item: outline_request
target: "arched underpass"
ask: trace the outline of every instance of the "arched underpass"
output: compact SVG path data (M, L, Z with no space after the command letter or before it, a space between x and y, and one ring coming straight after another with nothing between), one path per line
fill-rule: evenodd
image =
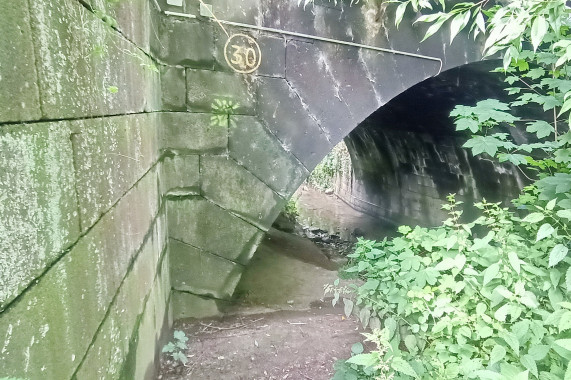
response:
M245 32L257 38L265 57L262 65L252 75L235 74L226 64L222 53L226 35L212 19L201 16L197 1L162 1L118 2L63 0L56 10L48 0L9 4L0 17L0 147L1 218L0 231L0 375L36 379L153 378L162 332L170 326L173 318L216 314L219 304L230 298L245 266L286 200L332 147L377 109L408 88L440 72L462 65L480 60L478 43L461 37L450 47L445 33L419 45L424 29L406 19L397 32L392 23L395 8L376 8L363 4L351 7L324 2L307 11L290 2L275 0L216 1L213 10L220 20L249 24L257 28L225 26L229 32ZM218 98L239 104L225 124L213 106ZM350 46L258 28L264 27L342 40L369 46ZM352 195L362 195L356 186Z

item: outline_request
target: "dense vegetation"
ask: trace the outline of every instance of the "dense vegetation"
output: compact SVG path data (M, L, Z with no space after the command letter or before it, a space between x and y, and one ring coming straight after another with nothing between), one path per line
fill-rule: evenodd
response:
M353 357L337 364L335 379L543 379L571 379L571 260L568 256L571 240L571 135L569 128L571 101L571 61L570 11L562 0L516 0L494 5L487 1L458 3L448 10L443 0L434 4L427 0L410 0L396 4L396 25L400 23L406 10L426 13L415 21L429 23L425 39L446 26L452 41L463 30L475 38L484 38L484 55L503 54L503 67L497 69L504 73L514 100L506 104L494 99L483 100L474 106L458 105L452 113L457 130L472 135L465 145L474 155L483 154L517 165L532 181L510 208L483 200L475 206L481 210L481 217L464 224L453 194L444 206L450 217L437 228L399 227L400 236L379 242L360 240L345 272L361 277L363 285L350 288L340 287L338 281L325 289L335 294L335 303L342 297L347 315L357 310L362 323L374 328L367 337L377 348L365 353L361 344L353 345ZM514 107L541 107L546 115L540 120L522 120L512 114ZM501 132L500 127L526 129L530 143L514 141L511 134Z

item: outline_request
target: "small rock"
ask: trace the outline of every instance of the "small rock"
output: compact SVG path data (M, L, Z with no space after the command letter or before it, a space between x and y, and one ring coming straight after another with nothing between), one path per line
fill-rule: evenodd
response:
M334 193L333 189L329 188L327 189L326 189L324 193L327 195L332 195Z
M289 300L288 299L287 304L292 305L294 304L294 300Z

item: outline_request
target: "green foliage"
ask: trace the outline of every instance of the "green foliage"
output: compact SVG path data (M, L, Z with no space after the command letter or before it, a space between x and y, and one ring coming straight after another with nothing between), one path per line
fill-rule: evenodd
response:
M366 311L369 321L375 317L383 320L383 330L378 334L386 338L385 351L377 360L389 364L397 379L417 378L422 379L502 379L517 376L524 378L564 378L571 354L571 314L571 305L567 296L571 288L571 259L567 258L571 235L569 223L556 212L556 202L534 202L532 212L522 219L497 203L480 202L476 205L484 214L471 223L461 224L457 221L462 213L456 209L459 204L452 195L445 207L451 216L439 228L400 227L401 236L380 242L359 240L355 252L350 255L353 265L345 270L357 274L365 281L363 285L354 287L354 306ZM354 359L349 362L364 370L372 364Z
M288 200L288 201L285 206L283 212L287 218L293 221L295 221L299 215L298 203L298 199L294 197L293 197Z
M167 354L172 357L172 359L179 362L184 365L188 361L185 351L188 347L186 343L188 339L183 331L175 330L173 335L174 341L169 342L163 347L162 352Z
M350 166L350 159L348 151L344 143L340 143L328 154L325 157L315 168L307 179L307 183L322 191L328 189L333 188L333 181L336 175L349 168Z

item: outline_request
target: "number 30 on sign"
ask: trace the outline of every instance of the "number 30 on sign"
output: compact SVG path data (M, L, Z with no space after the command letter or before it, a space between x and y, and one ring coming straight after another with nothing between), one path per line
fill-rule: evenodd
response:
M227 63L233 70L239 73L251 73L258 69L261 63L261 51L259 46L255 39L249 36L242 34L234 34L226 42L224 50L224 55Z

